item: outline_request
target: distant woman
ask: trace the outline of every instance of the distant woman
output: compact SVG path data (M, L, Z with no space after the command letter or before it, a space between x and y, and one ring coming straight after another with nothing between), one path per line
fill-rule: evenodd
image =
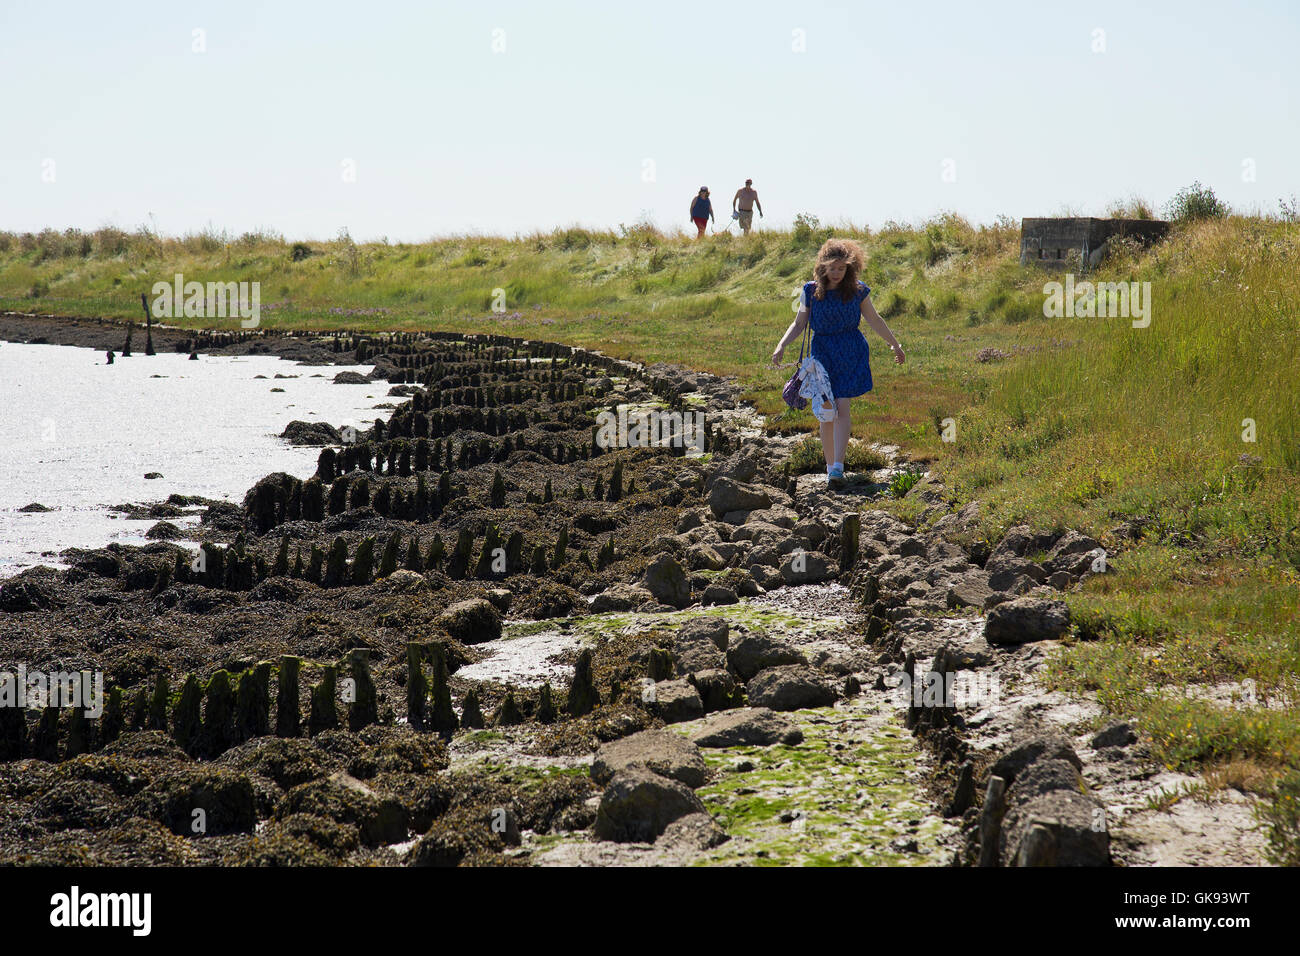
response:
M701 187L699 192L693 200L690 209L690 217L698 228L697 239L704 236L709 220L713 219L716 224L709 194L708 187Z
M800 309L772 355L773 364L780 364L786 347L810 325L813 334L810 353L826 370L835 400L836 414L834 420L819 424L829 485L842 486L844 475L844 457L851 431L850 400L871 390L873 385L869 362L869 346L858 326L861 318L890 345L898 365L905 361L905 354L892 332L877 313L869 297L870 288L858 280L865 263L863 251L856 241L831 238L819 250L814 269L814 279L803 286Z

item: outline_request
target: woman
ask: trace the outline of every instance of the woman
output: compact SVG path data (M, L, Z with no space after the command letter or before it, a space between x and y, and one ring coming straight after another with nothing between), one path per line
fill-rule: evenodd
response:
M905 354L891 331L877 313L869 297L870 289L858 279L864 265L864 253L856 241L831 238L819 250L814 270L814 280L804 284L799 311L772 355L773 364L780 365L785 348L810 325L813 333L810 353L826 370L835 400L835 419L819 424L829 485L840 487L844 477L843 461L851 431L850 399L870 391L873 386L869 363L869 347L858 325L862 318L891 346L897 364L905 362Z
M701 187L699 192L693 200L690 209L690 215L698 230L697 239L703 237L710 218L714 218L708 187Z

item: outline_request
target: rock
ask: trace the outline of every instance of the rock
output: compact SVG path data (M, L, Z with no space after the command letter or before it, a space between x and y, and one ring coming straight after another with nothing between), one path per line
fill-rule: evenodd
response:
M1091 746L1095 749L1106 747L1125 747L1137 742L1138 738L1136 733L1128 722L1121 721L1112 723L1094 736L1091 741Z
M739 603L739 598L735 590L720 584L711 584L704 589L699 602L705 606L730 605Z
M341 443L341 438L337 429L325 422L307 422L294 420L287 425L280 437L288 441L290 445L301 446L315 446L336 445Z
M726 567L726 560L717 551L705 544L697 544L688 548L686 555L689 567L693 570L721 570Z
M653 712L667 723L674 723L696 719L704 714L702 701L695 687L689 681L683 680L657 681L650 692L651 708Z
M699 851L707 850L727 841L729 837L721 827L706 813L693 813L680 818L669 825L655 842L657 846Z
M754 582L766 592L783 586L784 581L779 571L773 566L766 566L762 564L751 564L749 570ZM778 559L778 556L774 554L772 558L774 565Z
M452 604L435 619L436 624L446 630L449 635L464 644L474 644L501 638L501 617L496 608L485 598L473 598Z
M154 471L145 473L143 477L147 480L155 480L160 479L164 477L162 473Z
M369 380L362 374L352 371L343 371L336 374L332 381L335 384L368 384Z
M145 537L151 540L174 540L182 537L182 532L180 528L171 522L165 521L159 521L149 528L145 533Z
M121 570L121 561L117 555L106 549L89 550L74 548L69 548L59 554L71 568L108 578L116 578Z
M611 611L620 612L633 610L648 601L653 600L653 595L644 587L619 583L612 586L594 597L590 604L593 612L602 612Z
M396 798L379 795L366 784L341 770L324 779L316 780L298 786L289 791L275 807L275 817L280 820L295 812L313 813L358 828L362 841L371 847L399 842L405 839L409 820L408 811Z
M706 639L719 650L725 652L728 648L730 628L725 618L717 617L705 617L701 616L688 621L679 628L676 635L676 640L680 643L694 641L701 638Z
M785 665L806 663L804 655L790 644L761 632L746 636L731 646L727 653L727 661L730 666L742 680L749 681L763 669Z
M688 678L696 688L706 713L738 707L743 703L743 694L738 687L734 678L729 672L721 668L711 668L694 671Z
M57 603L49 590L34 581L14 578L0 584L0 611L15 613L49 609Z
M1076 574L1082 573L1077 568L1080 558L1089 557L1084 563L1083 571L1090 566L1094 557L1093 552L1105 551L1097 540L1072 530L1066 532L1052 547L1044 563L1049 572L1066 571Z
M684 534L702 525L706 519L711 517L709 512L699 509L694 509L683 512L679 518L675 529L678 534Z
M503 588L493 588L486 590L485 595L486 599L503 615L509 611L513 598L513 594L510 590Z
M819 583L838 576L838 566L826 555L820 552L796 551L789 554L781 564L780 573L784 583L791 584Z
M385 586L396 593L410 594L430 591L431 589L427 581L422 574L406 569L398 569L384 579Z
M721 518L730 512L743 511L747 512L771 507L773 501L769 494L760 487L746 484L730 478L720 477L713 484L709 497L709 506L715 516Z
M46 513L55 510L38 502L34 502L17 509L19 513Z
M826 527L816 520L810 518L799 521L791 530L793 534L803 539L810 548L814 548L822 542L829 535Z
M630 767L615 773L601 798L594 827L594 834L598 839L622 842L652 842L660 836L671 823L692 813L708 813L692 789L681 783L658 775L642 767Z
M776 744L796 745L804 740L802 732L792 720L763 707L751 707L718 713L706 719L690 740L700 747L719 748L739 746L770 746Z
M689 624L680 630L674 639L673 651L676 662L677 673L685 675L701 670L722 668L726 666L725 656L714 641L710 633L699 629L691 629ZM724 643L726 640L726 623L722 622L724 630L722 632Z
M1014 740L1008 751L992 765L989 775L1002 778L1009 786L1013 785L1016 777L1025 767L1038 760L1064 760L1081 772L1082 764L1069 741L1057 735L1045 734L1035 734Z
M601 745L592 760L591 778L601 785L607 785L616 773L630 767L642 767L662 776L678 781L693 789L702 786L707 780L707 767L698 746L679 734L669 730L647 730Z
M690 602L690 586L682 566L673 558L666 554L659 554L647 567L644 577L644 586L655 599L676 608L685 608Z
M253 788L248 776L222 768L204 766L179 768L160 777L136 794L130 805L129 813L159 822L173 833L183 836L194 836L195 809L203 809L204 835L216 835L252 831L257 821Z
M898 553L903 557L918 556L925 556L927 552L926 543L918 536L909 536L904 538L898 549Z
M1046 583L1056 590L1065 590L1073 584L1077 579L1073 574L1065 571L1058 571L1049 575Z
M764 670L746 684L747 697L751 705L781 711L787 711L811 707L829 706L837 700L838 692L823 682L818 671L808 665L786 665Z
M985 638L990 644L1005 645L1060 638L1068 630L1070 619L1068 606L1062 601L1033 598L1019 598L993 607L987 614L984 633Z
M1018 591L1021 587L1018 579L1027 578L1032 582L1039 583L1046 580L1046 571L1032 562L1009 553L995 554L985 562L984 570L988 578L988 586L993 591Z
M1002 823L999 840L1003 866L1106 866L1110 864L1109 833L1105 825L1105 808L1096 799L1074 791L1059 789L1036 797L1023 804L1009 806Z
M987 578L982 572L973 571L953 580L945 594L948 608L969 607L984 609L985 603L993 593L987 582Z

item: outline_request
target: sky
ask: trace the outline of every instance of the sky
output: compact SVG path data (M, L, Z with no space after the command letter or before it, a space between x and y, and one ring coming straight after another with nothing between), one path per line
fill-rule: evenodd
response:
M1177 190L1199 180L1239 211L1277 212L1278 199L1300 193L1300 2L1006 2L615 2L331 2L77 2L0 0L0 230L147 226L164 234L266 230L294 239L328 239L345 229L357 240L413 241L458 234L517 235L575 225L605 229L647 221L665 229L686 228L691 197L707 184L722 224L736 189L752 177L766 216L756 226L785 229L800 212L827 223L877 227L887 221L918 222L950 210L980 224L1002 216L1104 215L1108 203L1138 195L1159 209Z

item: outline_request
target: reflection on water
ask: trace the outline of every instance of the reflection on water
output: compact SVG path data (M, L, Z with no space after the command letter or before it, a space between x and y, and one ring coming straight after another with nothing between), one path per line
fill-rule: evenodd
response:
M304 366L267 356L201 356L197 362L173 353L118 359L108 366L104 352L79 347L0 343L0 578L35 564L59 565L55 553L67 547L100 547L112 541L139 544L154 520L130 520L105 510L105 506L163 501L172 493L238 501L252 484L269 472L284 471L304 479L314 473L319 448L292 447L277 437L292 419L358 425L390 412L374 410L375 404L407 400L388 396L385 381L356 385L332 384L335 373L348 370L369 373L370 366ZM26 514L17 510L35 502L58 510ZM197 515L169 520L181 526L197 522Z

